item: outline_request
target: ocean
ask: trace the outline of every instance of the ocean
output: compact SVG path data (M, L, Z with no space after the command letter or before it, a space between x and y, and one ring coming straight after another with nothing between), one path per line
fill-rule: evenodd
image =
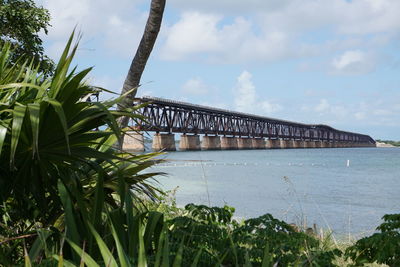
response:
M156 178L164 190L176 190L176 200L179 207L191 203L219 206L228 205L236 208L235 216L240 219L255 217L268 213L287 222L312 227L314 223L320 228L332 231L336 238L358 238L372 233L381 222L381 217L386 213L400 213L400 148L332 148L328 149L286 149L264 150L208 151L184 152L170 152L162 156L168 161L157 166L153 170L165 172L169 175Z

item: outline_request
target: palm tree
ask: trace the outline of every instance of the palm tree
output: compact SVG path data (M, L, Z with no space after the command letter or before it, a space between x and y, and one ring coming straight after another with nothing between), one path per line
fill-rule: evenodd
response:
M161 26L166 0L152 0L151 3L150 12L141 41L135 55L133 59L122 89L121 95L123 95L135 88L139 86L141 77L146 65L148 59L150 55L155 43ZM127 108L132 106L134 98L136 94L136 90L126 96L120 104L118 104L118 109L123 110ZM129 121L129 117L125 116L119 120L119 124L121 128L127 127Z

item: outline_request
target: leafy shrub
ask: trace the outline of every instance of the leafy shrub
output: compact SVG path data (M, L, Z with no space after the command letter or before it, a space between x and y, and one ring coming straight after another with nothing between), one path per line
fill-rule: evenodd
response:
M354 261L354 266L362 266L367 263L375 263L386 264L390 266L400 266L400 214L388 214L383 216L384 222L376 228L379 232L367 237L363 238L359 240L352 246L346 250L346 256Z
M233 219L234 209L226 206L222 208L190 204L185 207L187 213L183 216L176 217L168 222L170 231L171 250L176 252L183 243L183 258L184 266L189 265L194 258L198 257L199 266L211 266L218 262L224 266L242 266L249 264L256 266L271 266L276 263L280 266L334 266L333 261L336 256L340 256L340 251L336 249L332 250L327 249L321 250L320 241L315 238L304 233L295 231L292 227L284 222L274 218L269 214L246 220L240 223Z
M90 96L98 92L95 88L89 86L84 80L90 69L76 72L76 68L69 69L77 47L72 45L72 35L57 65L54 75L44 78L37 66L28 63L13 64L10 56L12 52L9 44L2 46L0 56L0 203L1 207L0 212L0 262L16 263L23 258L23 241L28 249L34 261L40 260L45 245L49 254L62 250L67 258L75 259L79 258L69 245L61 246L61 241L65 238L81 246L85 243L90 253L98 254L91 228L102 235L105 231L109 233L107 214L111 216L124 208L126 199L137 199L145 196L154 199L159 190L146 180L159 173L141 172L159 161L154 159L159 153L136 155L114 149L113 146L124 132L118 128L117 119L122 116L128 116L133 119L140 118L135 112L138 106L122 111L118 111L111 109L121 98L104 102L86 101Z

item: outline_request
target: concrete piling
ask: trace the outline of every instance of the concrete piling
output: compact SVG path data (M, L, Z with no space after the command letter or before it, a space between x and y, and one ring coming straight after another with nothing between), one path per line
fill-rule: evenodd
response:
M292 140L292 148L297 148L295 149L302 148L303 148L303 144L302 144L301 140Z
M237 145L238 149L244 150L245 149L252 149L252 140L253 139L244 137L241 137L237 138Z
M316 148L316 146L315 141L305 141L305 147L308 148Z
M181 151L200 150L201 148L200 143L200 139L199 135L190 135L182 134L180 138L179 148Z
M281 139L280 142L280 148L283 149L287 149L292 148L293 142L292 144L292 140L287 140Z
M266 148L271 149L276 149L280 148L280 140L278 139L267 139L266 142Z
M153 138L153 140L152 149L156 151L164 150L167 151L176 151L176 147L175 143L174 134L166 134L156 133Z
M221 137L221 149L224 150L234 150L238 149L238 145L237 138L235 137L230 137L225 136Z
M143 133L138 132L134 131L129 131L125 134L123 142L123 150L129 151L142 152L145 150Z
M314 141L315 145L315 148L322 148L323 146L323 141Z
M221 148L221 141L219 136L204 136L202 139L201 145L201 149L204 150L220 150Z
M179 148L181 151L190 150L226 150L249 149L279 149L302 148L333 148L356 147L374 147L377 145L370 143L364 143L345 141L324 141L320 140L316 141L306 140L278 139L272 139L226 136L203 136L201 143L199 135L189 135L183 134L180 139ZM174 134L170 133L156 133L153 138L152 148L157 151L161 150L170 151L175 151L176 149L174 137ZM143 134L131 130L125 137L123 148L128 151L145 151Z
M251 140L252 144L252 148L255 149L265 149L266 147L266 143L264 139L265 138L252 138Z

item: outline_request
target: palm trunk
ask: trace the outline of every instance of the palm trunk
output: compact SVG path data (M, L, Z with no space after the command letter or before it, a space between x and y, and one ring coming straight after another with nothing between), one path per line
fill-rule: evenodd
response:
M123 86L121 94L124 94L129 91L139 86L141 77L146 65L148 59L151 53L155 43L161 26L163 14L165 6L166 0L152 0L149 15L142 38L139 45L134 58L132 62ZM137 92L133 92L126 97L118 106L119 110L129 107L133 106L133 100ZM121 128L124 128L128 126L129 118L123 117L119 122Z

